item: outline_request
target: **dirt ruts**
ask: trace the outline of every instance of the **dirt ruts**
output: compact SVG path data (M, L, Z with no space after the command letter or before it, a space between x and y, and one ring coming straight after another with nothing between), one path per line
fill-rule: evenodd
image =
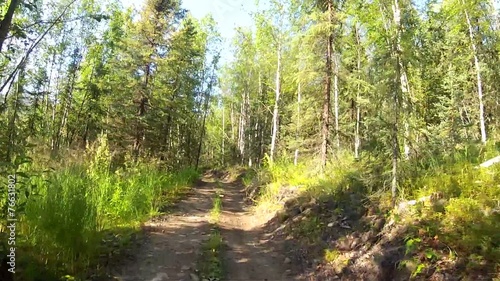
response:
M233 281L243 280L250 281L265 280L269 281L288 280L293 280L287 273L286 258L282 251L281 245L267 239L263 226L265 222L260 220L249 210L249 206L245 205L245 195L243 185L238 181L230 182L219 179L207 174L193 190L191 195L185 200L178 204L176 212L161 219L156 219L147 223L144 227L148 234L144 243L136 253L135 258L114 271L114 280L131 281L185 281L197 279L194 275L197 260L200 256L201 246L209 237L211 226L209 222L213 196L217 187L223 190L222 214L218 223L225 247L223 261L225 273L224 280Z

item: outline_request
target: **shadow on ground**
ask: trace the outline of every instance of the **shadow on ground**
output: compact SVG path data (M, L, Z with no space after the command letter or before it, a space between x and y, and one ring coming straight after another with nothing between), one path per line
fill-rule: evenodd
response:
M290 276L298 280L364 280L369 281L402 280L492 280L497 273L483 270L467 270L465 257L449 258L453 249L425 230L425 225L432 224L439 228L439 223L416 220L404 224L390 218L386 210L381 210L378 202L370 200L366 189L347 175L340 185L347 188L340 189L328 196L317 198L308 194L294 195L284 202L284 210L278 213L266 224L265 229L271 240L283 245Z

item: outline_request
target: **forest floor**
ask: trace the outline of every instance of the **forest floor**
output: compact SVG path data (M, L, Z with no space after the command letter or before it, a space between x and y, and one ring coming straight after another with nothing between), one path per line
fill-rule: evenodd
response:
M129 281L168 281L172 280L189 281L201 281L206 279L198 275L197 265L202 254L203 244L210 240L210 233L214 226L210 221L210 210L212 206L212 199L216 193L216 189L222 190L222 208L217 225L222 237L223 247L221 262L224 274L223 279L232 281L243 280L292 280L291 270L286 268L289 264L289 260L285 257L282 243L269 240L265 228L266 219L257 216L249 210L250 206L246 204L244 187L239 179L222 179L220 175L206 173L193 189L189 196L178 204L172 213L152 220L146 223L143 228L146 233L144 241L134 253L133 258L115 269L113 273L114 280Z

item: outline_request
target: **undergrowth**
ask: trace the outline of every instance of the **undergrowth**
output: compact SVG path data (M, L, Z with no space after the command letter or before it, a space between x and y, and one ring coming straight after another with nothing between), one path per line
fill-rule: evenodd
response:
M419 157L404 161L400 164L399 201L430 197L432 202L417 204L406 221L412 231L424 230L427 236L444 245L456 256L465 257L468 267L475 268L487 267L491 269L500 266L500 231L500 164L489 168L476 168L480 163L498 154L498 150L492 147L476 149L472 146L457 151L453 154L439 158L435 157L424 163ZM373 205L390 216L391 210L389 187L390 175L384 168L387 162L371 158L356 160L347 153L340 153L327 166L323 174L319 172L317 162L306 160L295 166L292 161L283 160L272 162L268 160L264 167L243 180L246 186L256 180L262 187L256 203L256 210L266 212L283 209L286 201L299 199L306 203L313 198L334 200L340 210L355 208L362 215L367 208L360 207L360 202L367 207ZM313 225L320 222L300 222L308 227L302 227L303 232L307 230L312 233L300 233L304 237L314 235L316 229ZM354 197L363 198L356 207L352 202ZM433 257L424 246L420 250ZM436 258L429 258L427 263L436 263ZM331 259L332 255L328 254L326 258Z
M110 166L111 158L108 150L106 137L102 136L96 149L88 149L92 161L88 165L73 163L62 169L45 173L32 174L23 184L25 203L20 217L17 246L22 253L17 276L19 280L34 280L39 277L45 280L59 280L60 276L66 275L70 278L85 278L81 274L97 268L99 258L108 255L115 247L127 245L131 234L140 231L140 223L159 213L161 209L185 192L189 184L198 177L198 173L192 169L182 171L178 173L168 173L150 164L137 163L111 172ZM110 233L118 233L119 241L110 247L105 242ZM28 172L38 169L34 166L24 168ZM0 225L5 227L5 220ZM0 227L3 233L6 228ZM5 200L0 203L4 207Z

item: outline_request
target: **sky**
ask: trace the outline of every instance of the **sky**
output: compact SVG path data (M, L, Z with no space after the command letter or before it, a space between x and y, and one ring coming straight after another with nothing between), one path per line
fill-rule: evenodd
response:
M231 59L230 44L235 33L235 27L243 26L247 27L252 26L253 21L250 13L258 10L254 0L182 0L182 5L185 9L189 10L194 17L200 19L210 14L218 24L218 29L224 40L222 48L221 58L222 62L226 62ZM125 7L134 7L139 10L145 0L121 0Z

